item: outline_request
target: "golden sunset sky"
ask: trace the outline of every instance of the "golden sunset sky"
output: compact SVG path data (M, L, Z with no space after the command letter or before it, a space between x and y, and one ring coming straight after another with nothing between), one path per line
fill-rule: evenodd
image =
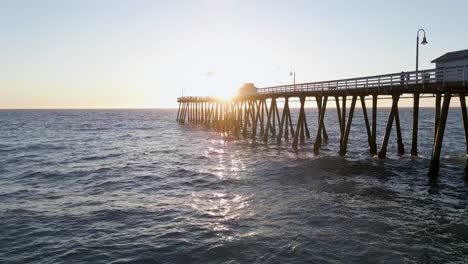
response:
M468 48L468 35L465 31L468 1L259 1L225 0L123 1L119 0L39 1L0 1L0 108L176 108L176 98L182 95L210 95L224 97L232 95L243 83L252 82L261 87L292 83L289 70L295 68L298 83L409 71L415 70L416 31L420 28L426 29L429 44L420 48L420 69L434 68L430 61L446 52ZM427 99L422 105L431 105ZM410 103L403 101L402 106Z

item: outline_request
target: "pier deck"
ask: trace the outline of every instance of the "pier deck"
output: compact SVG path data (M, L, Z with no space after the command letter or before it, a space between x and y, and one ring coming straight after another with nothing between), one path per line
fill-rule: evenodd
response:
M319 122L313 150L315 154L319 154L322 142L328 140L326 129L325 114L328 100L335 101L340 128L340 155L346 155L348 140L357 101L361 103L367 134L370 154L385 159L390 135L394 122L397 136L398 151L401 156L405 153L402 139L399 115L398 101L402 95L409 95L413 97L413 114L411 156L417 156L419 114L419 102L422 95L430 94L435 96L434 136L429 173L430 178L436 178L439 173L440 155L450 102L453 96L459 97L464 125L466 142L468 142L468 121L465 98L468 87L468 65L464 66L427 70L415 72L404 72L382 75L336 80L275 86L257 89L256 93L239 95L231 100L223 100L213 97L191 96L181 97L177 99L179 106L177 117L177 122L184 123L204 124L217 129L220 133L240 135L245 137L262 138L266 144L271 137L275 138L276 143L280 144L282 140L292 139L292 147L297 150L299 142L303 143L305 139L311 137L306 119L305 102L307 98L314 98L319 112ZM392 105L387 121L384 138L379 151L377 151L376 134L377 111L379 96L391 97ZM290 98L299 98L300 106L298 120L293 124L289 105ZM366 103L369 97L372 101L372 112L369 118ZM278 107L279 99L283 102L282 113ZM347 108L347 101L351 102ZM468 170L468 164L464 170Z

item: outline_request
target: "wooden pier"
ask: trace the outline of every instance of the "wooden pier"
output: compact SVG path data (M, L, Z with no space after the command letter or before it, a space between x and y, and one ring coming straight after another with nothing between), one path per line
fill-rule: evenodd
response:
M454 96L459 98L464 126L466 143L468 140L468 121L465 98L468 87L468 64L467 66L427 70L415 72L407 72L347 79L286 85L256 89L256 93L239 95L231 100L222 100L212 97L178 97L178 107L177 122L205 125L211 127L224 134L262 139L266 144L270 138L276 139L274 143L279 144L284 140L292 139L292 148L297 149L298 145L311 137L306 117L305 101L314 98L316 103L319 115L313 150L315 154L319 154L322 142L328 140L325 115L328 101L334 100L340 128L340 155L346 155L349 135L357 102L361 104L370 155L385 159L393 123L396 131L398 152L402 156L405 152L402 138L398 102L402 96L412 96L413 103L412 141L410 155L418 156L418 119L420 98L425 95L435 96L435 111L434 134L429 174L432 179L439 175L440 156L450 101ZM378 100L383 97L389 98L393 101L388 117L384 136L379 151L376 140ZM291 97L300 102L299 116L294 124L291 116L290 105ZM372 114L368 113L366 102L369 98L372 102ZM280 100L283 108L277 107ZM466 153L468 158L468 143ZM464 170L468 170L468 164Z

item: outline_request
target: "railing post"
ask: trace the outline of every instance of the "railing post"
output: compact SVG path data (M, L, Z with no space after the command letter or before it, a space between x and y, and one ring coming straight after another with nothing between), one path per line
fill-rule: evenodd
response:
M467 85L465 83L466 70L467 70L466 64L463 69L463 86Z
M423 70L422 73L422 86L424 89L425 85L425 70Z
M410 74L409 73L405 73L404 77L405 79L406 85L406 89L407 89L409 84Z
M443 85L445 88L446 80L446 69L444 66L443 75Z

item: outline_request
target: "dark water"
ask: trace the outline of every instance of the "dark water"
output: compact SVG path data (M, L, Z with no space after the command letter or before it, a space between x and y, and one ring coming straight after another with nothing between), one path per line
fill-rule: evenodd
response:
M173 110L53 111L0 111L0 263L342 263L468 263L468 187L463 171L466 148L459 108L450 110L443 150L441 176L438 183L431 185L426 177L431 147L433 112L429 109L421 109L420 158L398 157L393 132L387 160L372 159L368 154L366 135L360 110L356 114L346 158L337 155L339 138L335 111L331 108L326 117L330 140L318 157L312 154L310 141L295 154L287 143L282 145L255 143L242 139L224 139L219 135L202 127L176 124ZM410 149L411 110L401 111L407 153ZM382 139L388 108L379 112L378 143ZM308 109L311 134L315 134L316 112Z

